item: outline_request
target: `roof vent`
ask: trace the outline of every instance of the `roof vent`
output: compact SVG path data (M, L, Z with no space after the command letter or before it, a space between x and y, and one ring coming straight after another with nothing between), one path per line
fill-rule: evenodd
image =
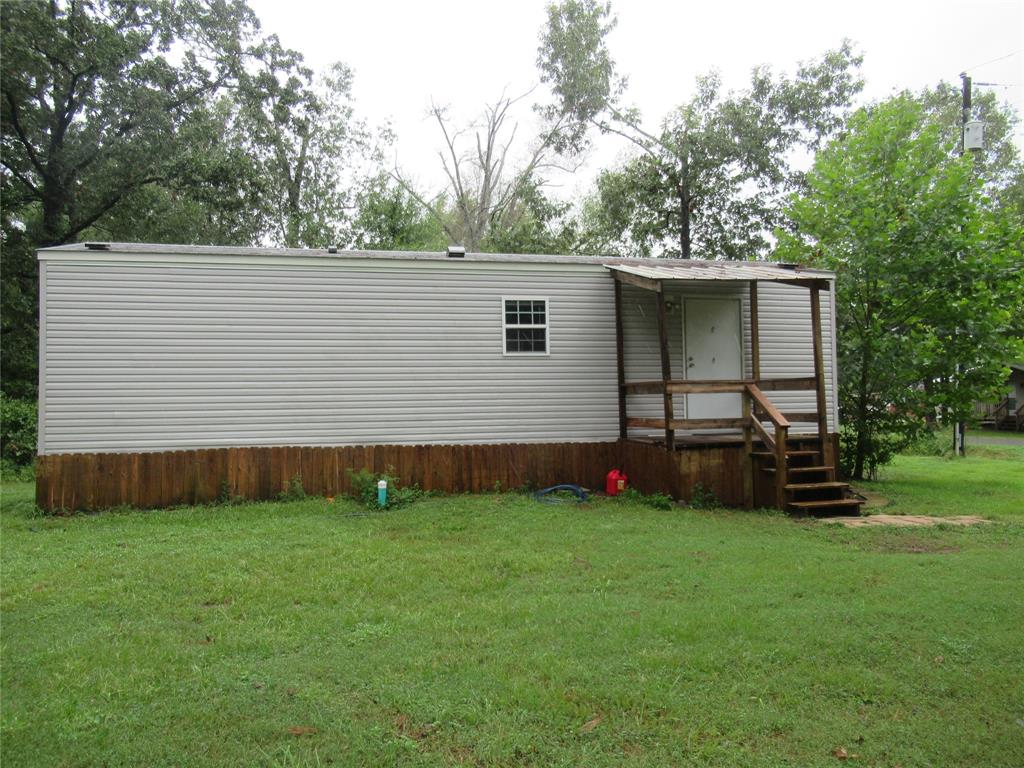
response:
M338 250L337 246L329 246L326 251L330 254L335 254L339 251Z
M109 251L110 247L109 243L93 242L85 242L85 247L90 250Z
M780 262L776 265L782 269L795 270L800 269L800 265L796 263L786 263Z
M464 258L466 254L466 249L462 246L458 246L450 245L447 249L447 258Z

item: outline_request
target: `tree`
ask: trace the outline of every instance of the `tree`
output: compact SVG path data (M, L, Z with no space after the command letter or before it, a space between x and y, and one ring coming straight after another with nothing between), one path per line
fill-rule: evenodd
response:
M243 43L256 27L255 17L241 0L219 0L210 3L145 0L130 3L86 0L79 2L25 2L0 4L4 45L4 64L0 81L4 173L23 199L35 205L24 215L33 240L41 246L69 242L144 185L165 178L165 163L177 150L178 129L191 111L228 82L238 67ZM168 54L173 44L181 47L180 62L173 62Z
M517 97L502 96L495 103L485 106L481 120L465 129L454 129L445 108L433 104L431 111L444 139L444 149L437 154L448 183L446 190L431 196L421 193L396 167L392 176L440 225L451 243L461 244L471 251L481 250L494 233L510 231L518 226L531 198L536 199L542 185L544 171L556 166L561 122L557 121L532 142L525 161L514 169L512 153L519 125L511 122L512 110L527 94Z
M356 205L357 212L352 222L352 241L356 248L376 250L443 250L447 242L445 233L439 221L387 173L381 174L367 182L357 196Z
M83 239L220 245L227 244L252 245L265 241L274 209L269 203L272 185L243 139L235 123L237 108L233 97L224 94L193 110L179 129L181 150L167 162L167 173L161 182L146 185L134 191L119 205L81 234Z
M0 2L0 28L3 40L3 65L0 77L0 192L2 199L3 295L0 316L3 338L3 390L10 395L30 396L35 392L38 300L35 248L76 240L101 223L123 212L123 206L153 184L167 182L175 171L173 160L182 155L183 125L232 79L245 44L258 24L243 0L114 2L110 0L78 0L74 2Z
M1000 205L1009 204L1012 198L1020 206L1020 198L1013 195L1013 190L1024 182L1024 167L1014 137L1014 131L1021 121L1011 106L1000 103L995 93L978 85L972 89L972 118L984 122L984 150L974 154L974 172L982 182L988 196ZM944 141L960 146L962 126L962 85L942 82L933 88L922 91L916 96L928 119L939 125Z
M240 103L239 128L269 188L268 210L273 240L288 247L322 247L340 242L348 211L354 204L349 190L355 185L352 173L371 152L371 138L365 126L354 118L351 69L341 63L335 63L317 80L297 52L282 48L276 36L269 37L253 51L254 71L240 75L238 98Z
M807 179L807 193L793 200L788 211L795 230L781 233L776 256L836 270L839 362L839 408L844 428L843 463L854 478L861 479L924 429L926 416L942 408L953 421L968 418L974 402L996 392L1005 379L1003 364L1021 351L1020 341L1011 334L1013 315L1024 311L1023 251L1024 227L988 204L970 157L960 158L940 127L909 94L855 113L845 135L820 152Z
M599 235L647 255L657 251L684 258L696 255L742 259L764 256L771 245L767 236L778 222L783 193L799 180L788 162L793 149L814 148L841 126L845 110L863 85L856 74L861 61L849 42L798 68L794 79L762 67L754 70L748 90L723 95L717 74L699 76L694 98L668 114L657 130L645 129L639 110L623 105L626 81L618 74L605 40L615 23L610 4L587 0L561 0L548 6L548 20L537 56L542 80L550 85L555 100L541 112L559 127L558 136L567 149L581 151L591 129L623 137L632 144L638 156L619 170L602 173L595 198L600 212L592 223L599 227Z

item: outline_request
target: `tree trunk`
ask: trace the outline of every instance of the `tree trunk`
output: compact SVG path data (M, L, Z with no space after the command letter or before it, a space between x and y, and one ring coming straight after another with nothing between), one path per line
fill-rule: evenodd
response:
M65 232L63 220L65 212L65 195L60 183L47 178L43 180L42 200L43 206L43 225L39 247L45 247L63 244Z
M856 446L853 473L853 480L864 480L864 467L870 447L868 415L869 395L869 377L870 349L869 345L865 344L862 352L860 378L857 397L856 437Z
M687 187L684 182L680 182L677 186L677 194L679 201L680 235L680 254L683 259L691 259L691 222L690 199ZM686 166L684 161L683 168L684 174Z

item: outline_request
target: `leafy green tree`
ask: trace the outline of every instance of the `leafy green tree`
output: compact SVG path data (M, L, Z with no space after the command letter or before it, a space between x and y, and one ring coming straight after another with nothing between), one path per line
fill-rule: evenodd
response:
M974 402L996 392L1006 377L1003 364L1021 352L1020 340L1012 334L1013 316L1024 311L1024 227L989 204L971 157L959 158L949 137L912 96L904 95L855 113L846 134L819 153L807 180L807 193L793 200L788 211L794 231L779 233L778 258L809 263L836 270L840 415L847 431L842 460L853 478L862 479L925 427L926 417L941 408L952 420L968 419Z
M983 183L985 191L993 201L1001 205L1016 205L1019 211L1024 212L1020 197L1014 195L1014 190L1024 183L1024 165L1014 139L1014 132L1020 122L1019 117L1010 105L1000 103L995 93L980 86L973 86L971 117L984 123L984 150L974 153L974 171ZM959 146L961 141L962 121L962 85L942 82L933 88L924 90L916 95L927 117L938 125L946 142Z
M224 95L194 109L180 129L180 151L167 162L167 175L161 182L145 185L129 195L125 201L80 235L83 239L223 245L227 244L250 245L265 241L273 213L271 184L240 134L235 117L237 109L233 98Z
M532 183L522 189L508 212L491 226L488 236L483 245L485 251L504 253L563 254L577 252L580 248L578 225L570 215L571 203L555 201L548 197L540 184Z
M35 392L38 300L35 248L77 240L107 219L120 215L151 185L168 182L188 134L182 127L230 80L239 67L243 48L257 27L255 18L242 0L116 2L109 0L0 2L0 31L3 41L3 66L0 72L0 193L2 200L3 287L0 317L3 339L3 391L22 397Z
M268 188L268 210L272 240L289 247L322 247L342 241L348 213L354 204L350 193L356 182L350 171L361 164L372 152L371 136L361 121L355 120L351 94L352 72L345 64L335 62L320 79L303 62L302 55L282 47L275 36L270 36L254 49L251 70L241 73L237 97L240 103L239 128Z
M160 0L53 2L30 1L0 4L5 61L0 75L2 136L2 166L11 186L19 189L20 197L34 205L21 216L33 240L41 246L70 242L142 186L165 178L167 161L178 151L178 130L194 108L227 83L238 69L244 40L255 30L256 20L241 0L172 3ZM169 55L173 45L180 47L180 55Z
M352 222L352 241L356 248L376 250L443 250L448 242L444 231L437 219L400 185L394 182L388 174L381 174L368 181L357 196L356 205L357 212Z
M699 76L694 97L665 117L657 131L645 129L640 111L623 103L626 81L618 74L605 39L615 24L610 4L590 0L563 0L548 6L548 18L537 57L543 81L550 85L555 101L540 110L557 128L561 147L576 151L585 147L591 130L622 136L633 145L637 156L623 167L600 175L591 225L598 227L598 237L642 256L657 253L689 259L693 255L747 259L765 255L771 245L767 235L778 224L783 192L799 180L788 162L794 149L813 149L842 125L845 111L862 86L856 71L862 61L848 42L814 61L800 65L793 79L762 67L754 70L747 90L723 95L717 74Z

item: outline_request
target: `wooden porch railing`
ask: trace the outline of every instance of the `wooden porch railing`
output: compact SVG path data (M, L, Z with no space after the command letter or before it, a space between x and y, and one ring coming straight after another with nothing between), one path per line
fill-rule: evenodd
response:
M995 427L998 429L1001 420L1010 416L1010 397L1008 396L1002 399L992 408L991 417L995 423Z
M786 453L790 423L787 419L768 399L757 385L749 384L746 389L745 401L748 397L751 404L750 426L758 433L767 448L775 454L775 491L776 503L779 508L785 508L785 489L788 482L787 461ZM774 437L768 434L761 422L761 417L766 417L774 426ZM750 473L753 473L753 458L749 450L750 460ZM828 435L820 435L823 447ZM748 433L750 429L745 429L745 441Z
M1024 401L1015 409L1015 427L1017 432L1024 431Z
M748 456L752 453L753 432L772 450L776 460L776 495L779 506L784 508L787 473L786 443L791 422L812 422L817 424L823 464L829 468L835 465L828 433L820 292L830 290L826 279L781 279L783 283L808 287L814 375L809 377L769 379L761 378L757 279L749 280L750 364L750 379L734 380L679 380L672 377L665 284L688 281L686 277L652 279L613 269L619 417L619 438L626 441L630 427L664 430L664 444L668 450L676 449L675 431L679 429L738 428L743 430ZM625 332L623 316L623 283L652 292L656 303L661 375L660 380L627 382L625 368ZM733 393L741 395L742 417L723 419L675 419L674 394ZM815 392L815 412L781 413L770 401L764 392L807 389ZM664 418L629 418L627 412L627 394L661 395ZM749 462L745 489L748 505L753 503L753 459ZM762 422L766 418L773 426L772 435ZM830 480L834 480L834 471L829 471Z
M816 377L749 380L681 380L632 382L622 385L627 394L681 394L733 393L742 395L742 415L737 418L672 419L636 417L626 419L627 427L664 430L669 434L681 429L714 429L727 428L742 429L747 456L753 456L753 437L755 433L775 459L775 497L780 508L785 504L785 489L788 479L786 451L791 422L810 422L823 424L825 415L817 411L809 412L784 413L765 395L765 391L793 391L818 389ZM745 495L751 500L753 495L753 460L751 459L744 479ZM821 431L822 449L824 456L829 435ZM771 431L764 426L765 420L772 425Z

